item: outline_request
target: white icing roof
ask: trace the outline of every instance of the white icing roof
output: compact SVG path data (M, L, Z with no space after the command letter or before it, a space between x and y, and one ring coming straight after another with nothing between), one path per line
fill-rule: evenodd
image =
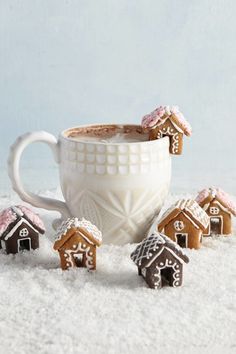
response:
M58 229L55 237L55 241L57 241L61 239L63 235L67 233L69 229L74 228L72 227L78 228L80 227L85 229L88 233L92 235L94 239L98 241L100 244L102 241L102 234L100 230L93 224L89 221L83 218L80 220L76 217L72 218L69 218L62 223Z
M195 220L196 220L205 228L208 226L209 222L209 218L205 211L201 208L197 202L191 199L181 199L183 200L179 200L176 204L176 207L182 210L185 210L189 212Z
M166 248L174 252L178 258L183 261L188 261L188 259L179 245L171 240L171 239L162 233L159 233L155 231L149 236L142 241L131 254L131 258L137 266L142 267L143 265L146 266L146 261L150 261L156 257L162 252L163 248Z
M191 216L190 221L193 222L197 222L204 229L208 226L209 222L209 218L205 211L201 208L197 202L191 199L182 199L178 201L168 209L166 211L162 216L159 221L159 225L160 223L165 222L165 218L167 220L169 215L176 210L178 211L188 212ZM191 220L192 217L193 220Z

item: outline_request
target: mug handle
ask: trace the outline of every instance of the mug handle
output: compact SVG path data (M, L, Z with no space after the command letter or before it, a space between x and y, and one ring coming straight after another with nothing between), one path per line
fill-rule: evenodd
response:
M59 147L57 139L51 134L44 131L39 131L37 132L27 133L19 137L11 147L9 156L8 161L8 174L10 178L13 188L23 201L27 202L32 205L36 207L43 208L49 210L54 210L60 212L64 218L68 218L70 214L65 202L55 199L40 196L26 190L23 185L20 176L20 171L19 171L21 156L26 147L30 144L34 142L42 142L47 144L51 149L53 153L55 161L58 163L60 162L59 151Z

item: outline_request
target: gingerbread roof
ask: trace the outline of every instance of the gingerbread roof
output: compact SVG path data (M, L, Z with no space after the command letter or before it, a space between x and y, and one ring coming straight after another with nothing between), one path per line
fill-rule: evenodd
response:
M36 214L31 210L25 206L19 205L15 206L13 206L8 208L4 210L0 213L0 237L4 237L10 230L12 226L14 226L21 218L25 218L25 220L29 222L39 233L43 234L45 231L45 227L42 221L37 214Z
M210 187L211 188L204 189L200 192L199 193L195 200L202 207L210 203L214 200L216 200L231 213L235 216L236 216L236 206L231 199L229 195L221 189L220 188Z
M88 242L98 246L100 246L102 242L102 234L100 230L93 224L89 221L83 218L80 221L78 218L74 217L72 218L68 218L67 220L63 221L59 228L58 228L55 239L54 249L57 250L62 247L62 246L75 232L79 231L80 233Z
M177 217L180 213L184 213L184 214L195 227L200 228L204 231L206 229L209 223L209 217L206 213L199 205L197 202L191 199L181 199L169 208L163 215L159 221L158 229L161 230L172 220Z
M182 248L165 235L156 231L142 241L131 254L131 258L134 262L139 268L149 267L153 262L155 260L161 255L164 250L170 251L180 262L184 262L188 263L189 261L188 257L183 252Z
M177 130L183 133L189 137L192 133L192 129L190 125L184 117L177 106L171 106L173 107L165 106L161 106L159 107L149 114L145 115L142 119L142 127L145 129L152 129L158 127L158 126L163 124L167 119L171 119L170 120Z

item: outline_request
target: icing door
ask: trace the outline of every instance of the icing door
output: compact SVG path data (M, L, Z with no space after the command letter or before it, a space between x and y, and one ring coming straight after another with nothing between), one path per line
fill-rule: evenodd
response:
M162 286L169 285L171 285L173 281L173 275L174 271L172 267L168 267L161 269L161 276Z
M185 234L179 233L175 235L176 237L176 241L179 246L183 248L186 248L187 246L187 238L188 234Z
M210 234L214 235L221 234L222 224L221 218L219 217L211 217L210 220Z
M30 238L26 238L18 240L18 251L27 250L31 250L31 242Z

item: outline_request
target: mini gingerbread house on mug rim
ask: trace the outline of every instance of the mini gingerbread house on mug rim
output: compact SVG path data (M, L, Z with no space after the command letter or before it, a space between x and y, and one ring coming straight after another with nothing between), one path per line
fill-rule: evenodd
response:
M37 249L39 246L39 234L45 234L45 229L44 224L37 214L25 206L17 205L18 206L13 206L4 210L0 213L0 248L5 249L7 254L15 254L19 252L24 250L28 250L28 251Z
M180 246L182 247L193 248L197 249L200 248L203 232L207 227L209 223L209 218L205 211L200 207L196 201L189 199L182 199L168 209L163 215L159 221L158 226L158 230L168 236Z
M170 154L180 155L182 153L183 141L183 135L190 136L192 133L192 129L189 123L187 122L177 106L170 107L168 106L160 106L149 114L145 115L142 119L142 127L145 131L149 131L149 139L152 140L159 139L166 136L170 137Z
M231 200L229 195L222 190L223 189L211 187L212 188L204 189L197 195L196 201L205 211L208 215L210 219L209 225L204 231L204 236L219 235L223 234L224 235L228 235L232 233L232 224L231 215L236 216L236 206Z
M182 249L168 237L161 233L154 231L138 245L131 255L131 258L138 267L138 274L143 276L143 277L150 288L160 288L167 283L169 286L178 287L182 285L183 277L183 262L188 263L189 261L188 257L184 254Z
M96 247L101 245L102 241L102 234L95 225L94 225L89 221L85 219L80 220L76 218L69 218L61 224L57 231L56 238L54 245L54 249L58 251L60 256L61 262L61 268L65 270L72 267L85 267L91 270L96 270Z

